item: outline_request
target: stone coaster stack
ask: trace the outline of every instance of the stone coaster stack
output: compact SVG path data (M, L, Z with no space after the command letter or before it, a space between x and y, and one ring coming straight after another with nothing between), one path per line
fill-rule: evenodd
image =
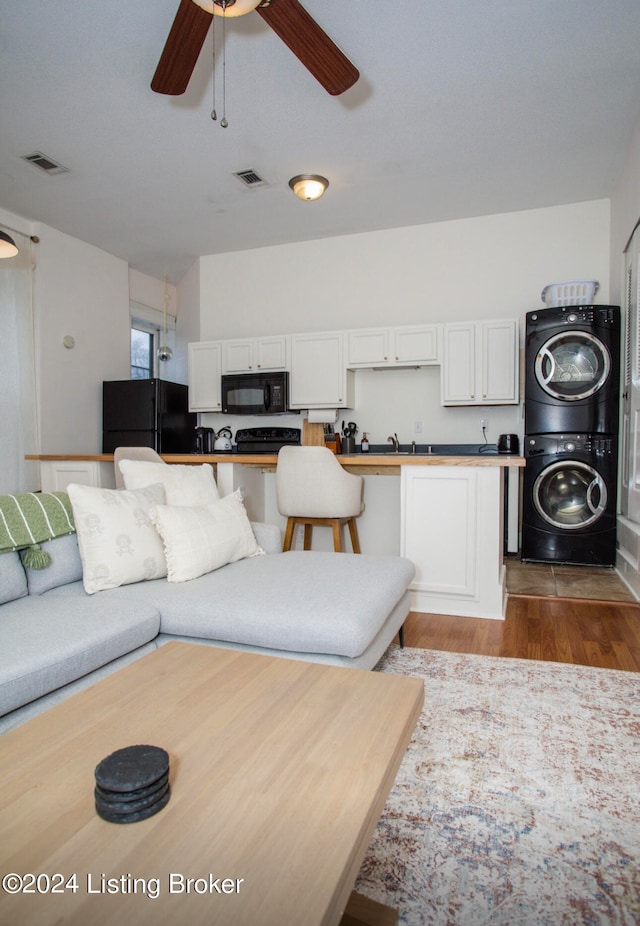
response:
M109 822L120 823L129 823L141 821L159 812L168 802L170 795L168 753L162 748L149 745L135 745L118 750L103 759L95 769L95 804L98 815Z

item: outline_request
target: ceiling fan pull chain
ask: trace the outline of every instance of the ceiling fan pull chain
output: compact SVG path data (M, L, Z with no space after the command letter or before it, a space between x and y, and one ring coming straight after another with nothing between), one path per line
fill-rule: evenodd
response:
M216 37L215 16L213 16L212 31L212 42L213 46L212 51L213 79L212 104L211 119L216 122L217 118L216 105Z
M228 122L226 118L226 16L223 14L222 21L223 44L222 53L223 57L222 74L222 105L223 115L220 123L221 127L225 128L228 126ZM226 2L223 2L223 12L226 12Z

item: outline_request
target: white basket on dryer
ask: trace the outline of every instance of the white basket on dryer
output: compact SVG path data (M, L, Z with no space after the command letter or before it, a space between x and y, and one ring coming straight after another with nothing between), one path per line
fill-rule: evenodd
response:
M547 307L553 307L575 305L587 305L591 304L599 288L599 281L593 280L589 281L570 281L548 284L541 293L542 300Z

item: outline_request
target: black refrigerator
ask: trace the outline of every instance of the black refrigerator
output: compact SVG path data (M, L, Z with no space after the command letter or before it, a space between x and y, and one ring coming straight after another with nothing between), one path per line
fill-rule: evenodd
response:
M151 447L159 453L181 453L194 451L195 431L197 424L197 414L188 412L188 386L157 379L143 380L103 381L103 453L113 453L118 446L132 446Z

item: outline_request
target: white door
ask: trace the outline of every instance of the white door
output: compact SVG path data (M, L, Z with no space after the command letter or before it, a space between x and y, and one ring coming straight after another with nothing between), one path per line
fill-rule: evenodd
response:
M620 499L622 513L633 521L640 522L640 327L638 313L638 297L640 261L640 223L635 230L625 252L625 332L622 405L622 444L621 449L622 471Z

